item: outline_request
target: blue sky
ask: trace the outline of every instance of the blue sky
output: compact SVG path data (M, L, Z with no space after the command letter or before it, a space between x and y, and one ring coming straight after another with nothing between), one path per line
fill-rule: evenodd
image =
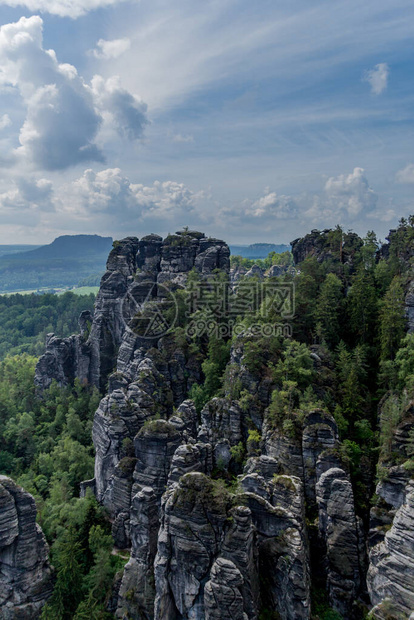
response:
M173 232L186 224L233 242L287 242L313 228L325 228L339 223L362 234L373 228L381 238L402 217L414 212L414 71L414 6L411 0L310 1L179 0L0 0L0 243L46 243L58 235L85 232L118 236Z

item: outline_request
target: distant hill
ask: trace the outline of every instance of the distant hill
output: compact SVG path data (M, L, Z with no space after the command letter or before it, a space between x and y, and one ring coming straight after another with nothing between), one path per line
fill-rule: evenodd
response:
M74 286L81 280L104 272L107 258L112 246L112 238L95 235L67 235L56 238L51 244L43 246L25 247L26 251L15 251L16 246L9 246L10 251L0 256L0 292L4 292L20 290L32 290L48 287L53 288L57 287ZM3 250L8 246L0 246Z
M230 250L232 255L236 255L241 256L245 258L253 259L266 258L269 253L273 251L277 253L282 253L286 251L290 251L290 245L280 244L260 243L256 243L247 246L245 245L230 245Z
M36 249L41 246L35 245L0 245L0 257L17 253L20 253Z

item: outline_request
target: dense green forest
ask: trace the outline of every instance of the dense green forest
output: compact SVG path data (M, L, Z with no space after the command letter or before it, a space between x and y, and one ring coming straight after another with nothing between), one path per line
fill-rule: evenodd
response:
M101 604L110 588L115 573L126 561L111 554L112 542L109 524L102 510L91 495L79 500L79 485L81 481L93 477L94 455L91 438L92 422L100 397L96 391L78 384L71 388L62 389L53 384L41 401L36 395L33 382L36 358L25 354L8 358L0 364L0 472L10 476L35 497L38 509L38 520L52 548L51 558L56 570L57 579L53 597L44 611L44 618L71 618L81 602L76 618L106 618Z
M414 250L414 221L402 221L387 255L382 255L375 234L370 232L363 240L338 228L327 235L324 261L312 256L304 259L297 274L288 272L277 278L277 282L294 282L296 289L296 314L292 320L293 338L249 336L249 327L253 324L282 321L277 312L264 314L261 307L248 316L239 315L237 321L245 327L246 365L254 377L270 377L276 387L268 413L268 422L288 433L294 433L305 412L316 406L323 408L334 415L341 433L343 458L348 462L359 514L366 525L370 507L375 501L375 480L381 478L383 464L397 462L392 449L392 432L405 415L414 394L414 335L406 335L404 295L411 273ZM0 298L0 365L0 471L12 477L35 497L39 512L39 521L51 546L57 578L54 593L43 613L43 618L58 620L112 617L107 610L113 579L128 559L125 555L112 555L110 527L103 510L90 494L79 500L79 483L93 476L94 455L91 434L93 415L100 397L97 391L77 383L71 388L59 388L54 383L41 400L36 397L33 380L36 356L42 352L45 333L53 331L62 336L76 331L76 319L81 310L92 308L93 296L85 300L69 293L63 296L17 296ZM193 387L190 393L200 411L207 400L226 391L248 408L254 409L253 397L234 382L229 361L231 340L185 335L185 326L191 318L181 312L172 334L178 345L197 349L203 357L204 383ZM232 449L232 454L240 470L245 459L257 451L261 438L253 423L247 442ZM326 620L339 617L329 610L324 599L314 595L314 616ZM292 256L271 255L259 265L291 264ZM217 471L215 475L230 486L236 483L237 468L233 473ZM413 471L414 461L411 457L404 465ZM381 400L382 416L378 420L378 406Z
M22 295L18 294L7 296L0 296L0 361L7 355L16 355L22 353L38 356L44 352L46 333L54 333L59 336L66 337L78 331L78 317L83 310L93 311L95 298L93 294L81 296L68 292L60 296L51 294L38 295L34 294Z
M414 219L409 223L402 221L392 241L389 256L382 257L375 233L371 232L362 240L353 233L347 234L339 226L327 235L324 261L312 255L300 263L297 275L288 272L274 280L280 282L294 282L296 293L296 312L292 322L293 340L276 337L247 337L247 364L252 374L258 378L268 375L280 389L274 391L269 413L276 424L293 432L306 411L316 406L324 408L336 418L342 441L343 458L348 462L360 516L367 522L376 479L381 475L381 465L376 469L379 455L382 462L395 462L396 455L392 453L392 433L405 414L410 401L414 396L414 334L406 335L405 294L408 282L412 278L410 253L414 248ZM229 358L229 343L211 339L205 350L206 358L202 365L206 380L203 386L194 386L190 395L195 399L199 410L211 397L231 391L233 398L245 398L246 407L253 405L251 395L238 393L229 367L224 371ZM266 269L273 264L291 264L292 254L271 254L267 259L254 261L232 256L232 265L251 266L252 262ZM248 334L249 326L267 322L280 323L283 319L276 313L270 314L258 306L256 314L237 318ZM316 350L321 362L317 372L313 361ZM378 420L378 405L383 398L382 417ZM408 468L414 468L414 460L404 464ZM252 437L258 432L252 428Z

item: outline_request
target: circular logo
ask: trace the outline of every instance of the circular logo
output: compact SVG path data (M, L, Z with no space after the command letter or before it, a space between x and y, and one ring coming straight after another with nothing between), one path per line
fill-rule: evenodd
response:
M127 292L122 301L121 314L126 329L142 339L146 339L150 340L157 339L165 335L175 326L178 315L178 306L176 297L169 287L163 284L152 281L145 281L133 285Z

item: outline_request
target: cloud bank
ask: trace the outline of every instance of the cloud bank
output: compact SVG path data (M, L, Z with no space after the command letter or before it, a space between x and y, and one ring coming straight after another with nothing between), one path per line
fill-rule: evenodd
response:
M103 225L116 230L130 230L139 225L152 225L164 228L166 224L177 227L177 219L183 218L183 226L188 217L196 212L202 194L193 191L184 184L175 181L155 182L151 185L135 184L118 168L95 172L91 169L86 170L84 174L69 185L65 187L59 198L61 209L68 213L72 212L79 218L92 221L99 226Z
M48 13L62 17L78 18L86 14L91 11L98 9L117 5L126 0L0 0L0 6L19 7L24 7L33 12L41 12Z
M50 180L44 179L37 180L18 177L20 178L15 179L10 189L6 192L0 193L0 214L2 225L18 224L22 224L27 227L40 226L42 221L42 214L49 212L53 212L55 208L53 201L53 186Z
M325 227L339 223L352 226L362 217L369 217L377 208L378 196L369 185L364 169L357 167L350 173L329 178L320 193L315 195L304 194L296 195L279 195L267 188L262 196L253 201L245 200L242 205L231 208L225 208L221 210L222 221L238 221L240 225L244 222L254 226L260 225L261 227L278 226L284 223L298 222L307 227L313 225Z
M104 123L112 124L118 134L132 140L140 138L147 123L145 104L122 87L117 78L104 79L99 76L93 78L91 85L86 84L73 65L59 63L55 51L43 49L43 21L38 15L28 18L22 17L18 22L5 25L0 28L0 86L12 87L22 100L26 110L26 117L19 133L20 146L16 152L18 157L38 168L50 171L61 170L88 161L103 162L105 158L96 141L99 130Z
M357 167L351 173L329 178L317 194L280 195L268 188L258 197L245 199L231 207L218 203L207 191L197 191L184 183L172 180L158 181L148 185L133 182L120 168L108 168L97 171L90 168L72 182L55 187L46 179L24 181L21 177L15 181L11 190L0 194L0 216L8 225L37 227L41 229L64 231L73 233L92 232L120 237L133 233L139 236L152 232L165 234L187 225L217 236L241 237L247 233L251 238L276 237L281 239L304 233L315 227L326 228L339 224L352 229L364 222L365 230L372 228L373 219L388 223L397 216L391 208L378 208L378 196L370 186L364 170Z

